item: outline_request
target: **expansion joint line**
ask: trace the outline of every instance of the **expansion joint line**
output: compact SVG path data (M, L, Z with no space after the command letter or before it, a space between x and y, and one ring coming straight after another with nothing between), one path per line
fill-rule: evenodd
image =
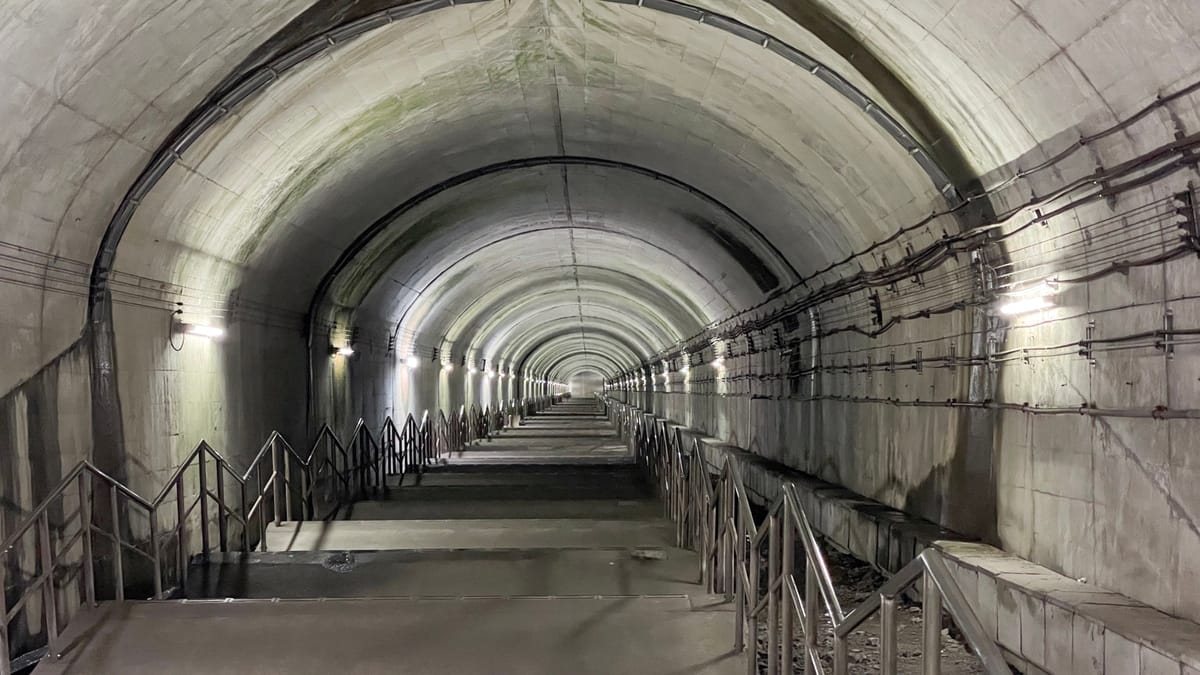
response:
M568 167L564 163L560 168L563 196L563 201L567 222L572 275L575 287L579 321L581 350L585 357L588 353L587 347L582 292L579 276L579 263L575 239L573 210L570 193ZM557 68L553 59L548 55L551 66L554 118L556 148L559 156L566 156L564 128L560 99Z

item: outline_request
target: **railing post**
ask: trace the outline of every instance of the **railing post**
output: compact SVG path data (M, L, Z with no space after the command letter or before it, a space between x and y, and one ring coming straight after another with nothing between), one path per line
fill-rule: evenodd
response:
M6 618L8 613L5 589L6 587L6 571L7 565L0 563L0 675L11 675L8 623Z
M50 652L54 653L58 636L57 603L54 578L54 564L48 511L43 511L38 520L39 543L42 573L44 577L43 585L44 609L44 614ZM8 659L7 652L3 658ZM0 617L1 621L7 617Z
M880 625L881 629L880 646L881 675L897 675L897 634L896 617L897 601L896 597L881 596L880 611Z
M810 673L810 654L815 655L817 650L817 636L819 615L821 611L818 574L815 566L807 559L804 603L807 610L804 619L804 634L805 672Z
M206 557L210 548L210 536L208 524L208 488L206 454L202 445L197 454L199 497L199 520L201 539L201 554Z
M780 511L785 516L780 535L780 573L786 578L796 579L796 514L792 513L791 507L785 502ZM784 673L792 673L792 617L796 615L796 608L792 607L792 593L788 592L786 584L779 584L779 593L781 602L779 628L781 644L780 659ZM809 597L809 591L816 589L816 585L809 579L804 582L805 597ZM805 602L805 609L809 611L805 618L816 616L811 603ZM804 672L808 673L808 658L804 658ZM808 629L808 623L805 623L804 629ZM808 640L808 633L803 637Z
M922 596L924 645L923 656L924 675L940 675L941 669L941 638L942 616L942 598L939 590L931 574L927 570L923 575Z
M90 474L86 471L79 475L78 479L82 544L82 572L85 597L85 601L88 607L93 607L97 605L96 596L95 569L93 547L92 514L92 506L89 488ZM5 612L3 608L3 599L0 597L0 623L4 622ZM0 571L0 595L3 595L4 589L2 571ZM8 653L0 650L0 657L7 658Z
M261 551L267 551L267 537L266 498L265 487L262 480L261 462L255 465L255 475L256 493L255 500L258 504L257 510L259 523L260 537L260 541L259 546Z
M723 504L723 521L727 534L722 538L723 544L722 563L724 592L727 598L731 598L733 589L735 571L733 562L734 556L734 533L732 521L735 511L736 492L731 480L726 480L725 485L725 498Z
M112 485L110 492L110 513L113 530L114 550L113 560L115 591L115 597L118 602L125 600L123 560L123 551L124 545L121 530L118 486Z
M733 584L734 590L736 632L734 650L739 652L745 649L746 611L746 590L742 582L742 575L736 573L744 562L745 546L743 534L744 526L740 518L735 518L731 532L734 545L732 565L734 576ZM752 636L752 640L756 643L756 638Z
M162 588L161 552L159 544L157 516L157 509L152 509L149 513L149 539L152 555L154 599L162 599L163 595Z
M227 503L224 476L225 465L221 459L214 460L217 500L217 517L220 552L228 552L228 518L229 508Z
M176 496L177 536L178 575L180 587L186 587L186 581L188 573L188 550L186 530L186 506L182 474L177 481L175 487Z
M313 496L314 489L314 481L311 475L312 469L312 464L302 467L301 474L301 519L316 520Z
M716 523L716 506L706 497L703 516L706 522L707 531L703 541L703 547L700 552L703 559L704 588L710 592L715 592L715 572L712 558L717 546L718 529Z
M278 443L276 439L272 437L270 450L271 456L271 474L270 481L272 489L272 506L274 523L278 528L282 523L282 514L280 506L281 485L280 480Z
M246 483L242 481L239 486L242 520L243 525L242 532L242 550L245 554L250 552L250 545L251 537L250 532L252 519L249 512L249 506L247 498Z
M336 498L340 501L342 498L341 492L343 489L342 481L339 476L343 472L338 469L338 462L339 458L331 435L326 435L325 439L326 455L329 459L332 470L331 480L333 480L333 491Z
M282 478L282 488L281 492L283 499L283 508L286 521L291 522L295 521L293 509L292 480L291 481L292 465L289 455L281 444L279 450L280 461L282 465L282 476L276 478L277 483Z
M750 583L749 594L751 607L757 607L760 584L761 546L752 546L750 552L749 577ZM751 627L750 631L753 648L748 655L747 664L748 675L758 675L757 658L757 638L758 614L753 612L750 616ZM701 559L704 559L704 537L700 536L696 539L701 543ZM768 576L768 589L772 580ZM701 575L703 583L703 568ZM767 662L770 663L770 655Z
M781 582L780 539L780 529L779 514L775 513L768 519L768 605L767 628L767 653L768 675L778 675L780 662L779 643L780 634L779 615L779 601L781 596L787 597L787 586Z
M834 675L848 675L848 647L846 639L837 634L835 629L833 664Z

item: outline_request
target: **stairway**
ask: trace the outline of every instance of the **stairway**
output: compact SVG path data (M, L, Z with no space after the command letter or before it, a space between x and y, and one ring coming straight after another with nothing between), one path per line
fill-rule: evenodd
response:
M698 586L696 554L674 547L674 527L662 517L661 504L641 487L631 457L593 401L565 400L415 478L411 475L375 498L347 506L331 521L284 524L270 531L266 553L215 555L189 575L188 600L107 604L71 622L63 660L44 660L35 673L548 673L729 673L745 671L745 657L731 652L735 623L733 610Z

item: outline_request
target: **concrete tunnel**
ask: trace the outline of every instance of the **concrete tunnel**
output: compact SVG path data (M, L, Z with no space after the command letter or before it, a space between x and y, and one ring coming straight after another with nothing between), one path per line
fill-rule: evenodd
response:
M304 445L323 423L335 429L555 394L602 395L681 425L711 447L734 446L837 493L984 545L1012 564L1084 589L1061 597L981 564L963 565L979 588L991 580L991 633L1023 672L1191 673L1200 668L1200 428L1197 165L1200 124L1200 6L1181 0L561 0L38 3L0 1L0 526L11 532L82 459L144 494L155 494L202 439L235 462L248 461L273 429ZM1067 635L1067 656L1100 643L1100 668L1069 670L1052 636ZM7 592L16 594L32 551L5 559Z

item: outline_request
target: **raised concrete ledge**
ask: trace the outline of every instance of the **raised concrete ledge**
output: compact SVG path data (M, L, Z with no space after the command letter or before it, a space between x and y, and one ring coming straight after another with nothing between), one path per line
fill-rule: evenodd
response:
M782 483L793 482L814 527L834 545L888 574L898 570L924 548L933 545L944 553L949 566L985 628L995 637L1013 666L1031 675L1200 675L1200 624L1171 616L1128 597L1071 579L1044 567L880 503L846 489L669 421L671 431L678 430L688 445L695 439L712 471L717 472L730 457L741 464L747 490L765 505L772 501Z
M951 569L984 626L1004 648L1015 665L1028 673L1161 675L1200 675L1200 625L1171 616L1123 595L1077 581L987 545L962 541L938 541L933 544L945 554Z

